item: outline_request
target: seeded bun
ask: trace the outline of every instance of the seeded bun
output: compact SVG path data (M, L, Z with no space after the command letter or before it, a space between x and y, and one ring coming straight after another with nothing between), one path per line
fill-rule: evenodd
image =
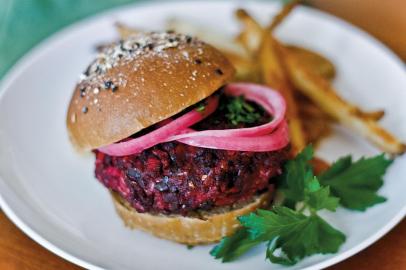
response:
M229 81L234 73L234 69L228 61L219 51L197 39L187 36L170 32L161 33L143 33L132 36L125 40L107 47L103 50L82 76L81 80L77 85L72 96L67 115L67 127L73 144L80 150L85 151L113 143L123 139L162 120L166 119L209 96Z
M189 245L193 245L208 244L218 242L222 237L231 235L241 226L236 217L248 214L259 208L263 208L269 205L271 198L271 192L267 192L255 197L251 201L230 207L216 208L208 212L202 211L191 216L171 215L167 215L159 214L155 215L148 213L139 213L134 209L128 205L128 203L115 193L111 193L116 210L126 226L132 229L138 229L161 238Z

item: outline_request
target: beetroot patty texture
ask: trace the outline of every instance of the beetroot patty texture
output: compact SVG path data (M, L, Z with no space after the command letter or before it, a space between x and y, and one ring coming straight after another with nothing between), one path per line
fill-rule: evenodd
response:
M261 153L218 150L195 147L176 142L162 143L139 154L122 157L113 157L96 151L96 177L109 189L117 192L125 199L139 212L146 212L170 214L170 213L187 215L190 211L201 209L208 210L217 206L226 206L249 199L259 192L268 189L272 182L271 178L281 173L281 165L287 158L288 153L287 149L278 151Z

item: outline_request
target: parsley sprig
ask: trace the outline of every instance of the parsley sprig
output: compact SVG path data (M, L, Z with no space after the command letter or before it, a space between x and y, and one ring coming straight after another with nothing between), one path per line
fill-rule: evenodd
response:
M333 164L329 170L319 176L320 183L323 185L330 186L332 194L340 198L341 205L347 208L354 210L365 211L367 208L379 203L385 202L387 198L377 195L377 192L383 184L383 177L388 167L392 164L393 160L388 159L382 154L371 158L362 158L355 162L352 161L352 157L348 156L341 158Z
M256 122L261 118L261 114L252 106L248 103L246 101L243 96L240 96L236 97L230 97L226 106L227 113L225 115L230 122L234 125L237 125L241 123L246 123L251 124Z
M204 103L201 103L197 104L195 111L196 110L198 112L204 112L205 108L206 110L206 105Z
M318 177L314 175L313 170L309 162L313 157L313 148L309 145L294 159L287 162L284 169L284 173L279 177L279 185L278 190L285 196L283 205L274 206L271 210L258 210L254 213L239 217L242 227L232 236L223 238L219 245L213 248L211 253L216 259L220 259L225 262L234 260L259 244L266 243L266 258L275 263L285 265L293 265L307 256L320 253L324 254L337 252L346 239L344 234L326 222L318 213L321 210L335 211L339 204L350 209L363 210L377 203L384 201L383 197L377 195L376 192L382 184L382 178L391 162L382 155L370 158L364 158L352 163L351 157L345 157L340 159Z

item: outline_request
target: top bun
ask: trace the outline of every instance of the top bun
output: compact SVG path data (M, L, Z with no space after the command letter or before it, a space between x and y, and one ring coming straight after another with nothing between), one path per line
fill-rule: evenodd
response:
M226 58L217 50L211 46L190 36L168 32L152 33L140 33L105 48L88 68L75 88L69 107L67 117L67 125L71 140L78 149L84 151L93 149L122 140L139 131L176 114L209 96L231 79L234 74L234 68Z

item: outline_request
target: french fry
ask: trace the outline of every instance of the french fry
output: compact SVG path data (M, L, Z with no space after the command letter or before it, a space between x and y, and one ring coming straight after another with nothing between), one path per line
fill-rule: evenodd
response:
M302 122L303 127L305 136L306 144L312 144L317 147L321 140L331 134L331 127L330 123L334 120L324 112L318 107L309 99L298 91L295 91L295 98L297 102L298 106L298 113L300 118Z
M268 27L268 31L271 31L277 27L290 13L301 1L302 0L294 0L289 3L283 6L283 7L280 12L276 15L274 17L271 23Z
M323 56L311 50L296 46L292 45L287 45L289 52L294 55L296 59L301 62L315 73L325 78L330 80L334 78L336 73L335 66L330 60Z
M358 110L356 113L357 114L358 114L363 118L369 119L375 121L377 121L381 119L385 114L386 113L382 110L373 111L369 112L366 112Z
M237 37L236 36L236 41L243 46L251 57L254 57L257 52L260 45L262 36L263 34L263 30L261 26L246 10L242 9L237 9L235 13L236 17L242 24L242 29Z
M236 81L246 81L259 83L260 81L260 75L255 64L250 59L226 50L220 50L233 65L236 69L236 73L234 79Z
M267 85L279 91L285 98L287 105L287 117L289 124L292 148L293 152L297 152L303 149L306 144L301 121L298 115L297 105L293 95L292 87L289 81L282 62L276 51L279 49L273 38L269 33L264 31L263 34L263 38L258 53L258 58L257 60L260 65L260 68L263 82Z
M281 46L283 55L290 78L295 87L308 97L325 112L342 124L363 136L374 144L383 151L394 155L406 152L406 145L402 143L394 136L383 128L373 119L366 117L359 113L360 110L355 106L343 100L337 95L335 90L329 82L323 78L309 71L291 54L286 49Z

